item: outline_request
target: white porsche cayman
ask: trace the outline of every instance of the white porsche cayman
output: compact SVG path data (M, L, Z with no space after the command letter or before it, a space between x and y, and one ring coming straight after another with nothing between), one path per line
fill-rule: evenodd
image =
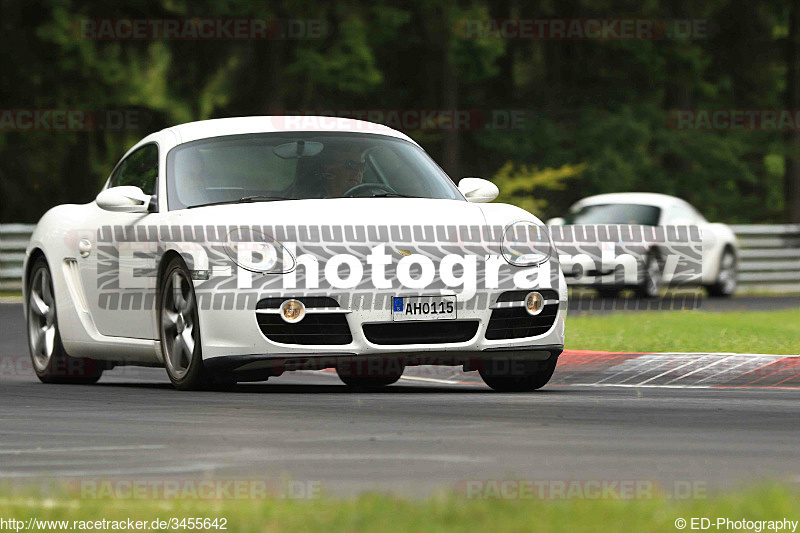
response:
M629 192L603 194L585 198L573 205L565 217L548 220L549 225L634 225L664 228L682 226L695 226L702 236L699 268L696 276L692 276L693 282L684 286L702 285L710 296L729 297L735 292L737 285L737 261L739 254L737 239L731 228L725 224L708 222L692 205L679 198L662 194ZM667 246L654 245L645 248L639 260L642 267L642 277L633 287L638 295L648 298L656 298L662 288L671 284L677 276L663 265L671 252ZM570 285L583 285L596 287L602 294L614 296L622 289L627 288L625 284L608 283L601 281L611 270L596 269L578 277L574 276L573 266L567 261L562 261L562 266L567 272L567 280Z
M479 370L486 383L496 390L534 390L548 383L563 348L567 290L548 231L538 218L514 206L488 203L497 196L497 187L485 180L464 177L457 187L413 140L390 128L361 121L320 117L249 117L202 121L169 128L146 137L123 156L94 202L50 209L39 222L28 247L24 271L24 294L30 349L36 373L43 382L93 383L104 370L120 365L164 366L172 383L180 390L262 380L289 370L335 368L342 380L350 386L373 387L395 383L407 365L460 365L469 370Z

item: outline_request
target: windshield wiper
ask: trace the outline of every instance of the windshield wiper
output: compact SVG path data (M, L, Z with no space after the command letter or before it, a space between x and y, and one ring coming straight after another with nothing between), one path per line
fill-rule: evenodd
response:
M230 204L248 203L274 201L294 200L294 198L290 198L277 196L259 195L251 196L243 197L237 200L229 200L189 206L186 208L192 208L210 206Z
M421 198L421 197L396 193L391 192L393 193L385 192L387 193L380 193L374 194L370 197L375 198L392 197L413 198Z

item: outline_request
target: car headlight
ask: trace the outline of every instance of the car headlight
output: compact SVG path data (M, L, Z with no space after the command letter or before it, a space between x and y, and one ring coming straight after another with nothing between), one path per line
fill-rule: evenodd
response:
M240 267L251 272L260 273L286 273L294 269L295 260L291 253L279 242L259 231L248 228L237 228L228 234L225 250L229 257Z
M515 266L526 267L538 265L548 260L552 254L553 246L547 228L529 221L519 221L508 226L504 232L501 247L501 253L508 263Z

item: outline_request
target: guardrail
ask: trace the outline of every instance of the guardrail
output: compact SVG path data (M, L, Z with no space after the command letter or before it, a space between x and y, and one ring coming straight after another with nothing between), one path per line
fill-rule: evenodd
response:
M771 291L800 291L800 224L798 225L737 225L731 226L740 242L739 281L741 289L761 289ZM35 226L24 224L0 224L0 291L21 291L22 266L25 249Z
M22 267L26 248L35 226L26 224L0 224L0 291L21 291Z
M731 226L737 237L740 246L739 269L739 279L740 287L776 291L800 291L800 224L794 225L735 225Z

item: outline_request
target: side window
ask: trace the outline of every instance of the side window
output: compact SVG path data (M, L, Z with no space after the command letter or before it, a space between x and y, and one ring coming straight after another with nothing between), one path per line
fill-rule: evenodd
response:
M109 183L109 188L120 186L138 186L145 194L152 195L155 193L155 188L158 175L158 147L154 144L149 144L140 148L124 159L111 176Z

